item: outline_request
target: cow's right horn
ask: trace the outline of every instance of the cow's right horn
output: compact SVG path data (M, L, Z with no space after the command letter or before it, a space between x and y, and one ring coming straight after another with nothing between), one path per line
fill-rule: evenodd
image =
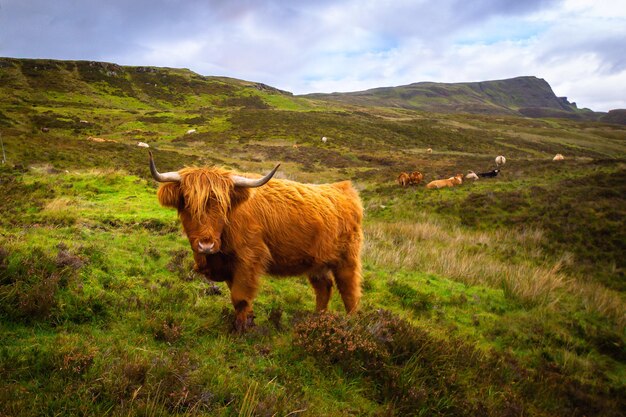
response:
M262 186L270 180L276 172L280 165L280 163L275 166L273 170L263 177L258 179L253 179L240 176L236 175L232 175L231 177L234 183L234 185L238 187L251 188Z
M149 150L150 162L150 169L152 176L156 181L161 182L181 182L181 175L177 172L167 172L162 174L157 171L153 158L152 152Z

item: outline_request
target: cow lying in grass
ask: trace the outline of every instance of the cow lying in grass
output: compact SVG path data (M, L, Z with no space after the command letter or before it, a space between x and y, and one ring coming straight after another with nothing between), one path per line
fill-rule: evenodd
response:
M478 180L479 178L477 174L473 171L469 170L471 171L468 171L468 175L467 173L465 177L467 179Z
M484 177L488 178L491 177L495 177L499 174L500 170L498 169L494 169L494 170L487 172L483 172L478 174L479 177Z
M225 281L230 289L232 303L236 313L235 327L242 332L253 320L252 305L260 286L259 277L264 274L291 276L306 274L316 293L316 310L327 310L333 284L337 286L348 314L355 311L361 297L361 247L363 239L362 226L363 209L357 192L348 181L330 184L312 185L281 179L271 179L278 167L262 178L250 178L225 169L188 167L174 172L158 173L150 151L150 168L153 178L162 183L156 194L161 205L176 209L190 243L195 263L194 269L213 281Z
M454 176L447 179L436 180L432 181L426 185L426 188L431 189L437 189L441 188L452 187L462 184L463 175L460 173Z

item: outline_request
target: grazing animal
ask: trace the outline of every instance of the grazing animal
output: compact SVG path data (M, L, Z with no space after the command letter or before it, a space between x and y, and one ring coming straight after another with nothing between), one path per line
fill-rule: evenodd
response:
M553 161L560 161L565 159L563 155L559 153L554 156Z
M109 142L115 143L118 141L111 139L100 138L98 137L89 136L88 135L87 140L100 143Z
M423 179L423 175L421 172L417 171L414 171L409 174L409 184L412 185L418 185Z
M240 333L253 323L253 302L260 286L259 277L263 274L286 276L306 274L316 293L316 311L327 309L333 285L337 287L347 312L352 313L357 309L361 296L361 249L363 238L362 226L363 208L358 194L349 181L321 185L305 184L283 179L272 179L279 165L262 178L251 178L217 167L187 167L176 172L158 173L150 151L150 168L153 178L162 183L156 194L161 205L176 209L190 243L195 262L194 269L213 281L226 281L231 293L231 300L236 313L235 327Z
M506 158L504 156L500 155L495 158L496 165L499 166L504 165L506 162Z
M143 142L138 142L137 145L139 147L149 148L149 145L147 143Z
M431 154L433 152L432 148L428 148L427 151L427 153Z
M186 131L186 134L192 134L196 133L196 129L190 129Z
M479 178L477 174L473 171L470 170L465 176L466 179L478 180Z
M496 177L500 171L499 169L494 169L494 170L487 172L483 172L478 174L479 177L488 177L486 178L492 177Z
M403 187L405 187L409 185L411 181L409 173L403 172L399 174L399 175L397 178L397 182Z
M321 141L324 143L326 143L328 139L327 140L327 136L326 138L325 136L321 138Z
M462 184L462 180L463 176L460 172L453 177L447 179L443 179L437 180L432 181L426 185L426 188L431 189L437 189L441 188L452 187Z

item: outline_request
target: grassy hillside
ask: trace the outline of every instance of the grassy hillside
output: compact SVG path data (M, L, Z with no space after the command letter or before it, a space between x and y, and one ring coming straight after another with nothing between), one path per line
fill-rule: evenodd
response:
M546 80L530 76L502 80L460 83L445 83L423 82L402 86L378 88L358 92L325 94L321 93L311 94L303 96L317 99L358 105L413 109L432 112L513 115L537 118L547 117L580 120L600 120L607 114L594 112L588 109L579 110L575 103L568 102L566 97L557 97ZM611 117L603 121L620 124L619 118Z
M131 415L306 416L351 415L620 416L626 408L625 301L626 129L614 124L559 119L426 113L421 111L333 104L295 96L260 84L224 78L203 77L186 70L120 66L104 63L1 59L0 68L0 132L8 160L0 168L0 415ZM336 294L331 301L332 314L314 315L314 294L305 277L265 278L255 305L256 326L243 336L232 333L233 312L226 285L208 282L191 272L191 251L174 212L159 206L147 163L147 151L136 142L148 142L163 172L195 164L215 164L246 172L265 172L281 161L280 177L315 183L351 179L359 190L365 207L364 294L359 314L346 318ZM459 172L492 170L496 154L507 155L499 176L435 192L420 185L401 189L394 181L400 171L421 170L426 182ZM555 153L565 154L565 161L552 162Z

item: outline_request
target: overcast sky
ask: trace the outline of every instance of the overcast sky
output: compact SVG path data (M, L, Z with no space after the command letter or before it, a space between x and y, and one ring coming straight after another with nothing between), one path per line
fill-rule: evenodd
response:
M423 81L452 82L479 81L534 75L547 80L557 95L597 111L626 107L626 0L305 0L0 0L0 56L8 57L106 61L126 65L149 65L188 68L202 75L221 75L263 83L298 94L315 92L354 91L377 87L402 85Z

